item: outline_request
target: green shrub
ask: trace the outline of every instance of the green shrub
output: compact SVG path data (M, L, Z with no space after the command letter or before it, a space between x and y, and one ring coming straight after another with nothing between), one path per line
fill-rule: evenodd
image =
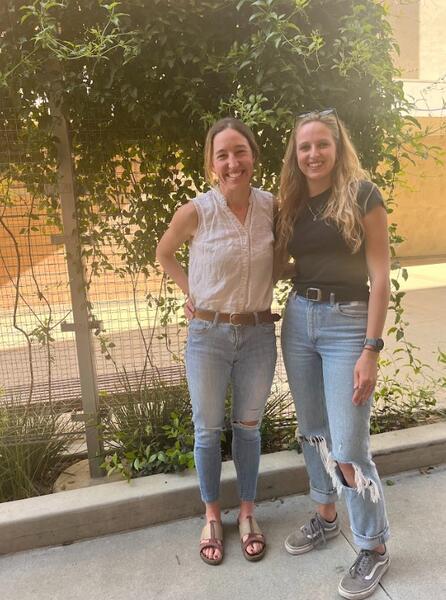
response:
M193 430L190 403L186 384L170 386L159 383L151 387L145 387L135 392L129 390L124 394L116 394L102 399L102 433L108 452L103 466L109 475L117 471L122 473L128 479L135 476L159 473L177 472L194 466L193 453Z
M73 427L66 415L61 414L55 415L51 414L48 405L33 405L28 407L16 402L0 405L0 502L22 499L51 492L54 481L65 466L67 449L69 438L66 434Z

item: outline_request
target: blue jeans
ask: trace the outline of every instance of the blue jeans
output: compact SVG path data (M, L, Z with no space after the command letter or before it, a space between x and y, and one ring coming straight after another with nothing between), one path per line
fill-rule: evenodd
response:
M389 530L382 488L375 464L371 459L369 430L372 395L366 404L359 406L352 405L354 367L362 351L367 325L367 302L333 303L313 302L291 292L286 309L282 329L282 348L290 389L295 402L298 419L300 437L310 481L310 495L317 503L326 504L334 502L341 491L345 494L349 517L355 543L363 549L372 549L388 540ZM355 471L355 489L348 486L337 463L347 463L352 465Z
M221 437L224 426L225 402L228 385L232 383L232 426L233 432L232 455L236 468L240 500L251 501L255 499L260 453L260 425L265 404L271 389L276 359L275 323L266 323L253 326L239 326L193 319L189 325L185 356L187 380L192 404L195 438L194 452L202 500L207 503L216 501L219 496L221 465ZM246 425L246 422L255 422L255 425Z

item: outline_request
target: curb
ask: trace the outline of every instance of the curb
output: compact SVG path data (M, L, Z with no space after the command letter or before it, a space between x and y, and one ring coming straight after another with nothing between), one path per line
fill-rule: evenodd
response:
M0 504L0 555L39 547L68 544L78 540L145 527L159 523L202 514L203 510L195 471L180 474L158 475L132 480L130 484L124 481L114 482L27 499ZM446 421L409 429L372 435L372 452L381 477L412 469L446 463ZM261 456L257 500L261 501L277 497L308 492L308 480L302 456L291 451L285 451ZM234 464L230 461L222 464L221 493L221 508L232 508L238 504Z

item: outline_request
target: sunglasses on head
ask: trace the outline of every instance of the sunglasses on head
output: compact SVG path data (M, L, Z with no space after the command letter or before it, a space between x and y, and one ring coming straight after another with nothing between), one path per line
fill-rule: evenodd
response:
M314 110L297 115L297 119L302 119L309 116L314 115L323 116L334 115L337 120L338 118L336 108L326 108L328 109L320 110Z

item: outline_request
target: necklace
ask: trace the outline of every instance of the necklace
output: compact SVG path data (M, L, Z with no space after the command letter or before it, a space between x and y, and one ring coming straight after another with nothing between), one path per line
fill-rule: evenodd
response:
M308 202L306 202L306 205L311 214L313 218L312 219L314 223L322 214L324 209L324 206L316 212L314 211L313 210Z

